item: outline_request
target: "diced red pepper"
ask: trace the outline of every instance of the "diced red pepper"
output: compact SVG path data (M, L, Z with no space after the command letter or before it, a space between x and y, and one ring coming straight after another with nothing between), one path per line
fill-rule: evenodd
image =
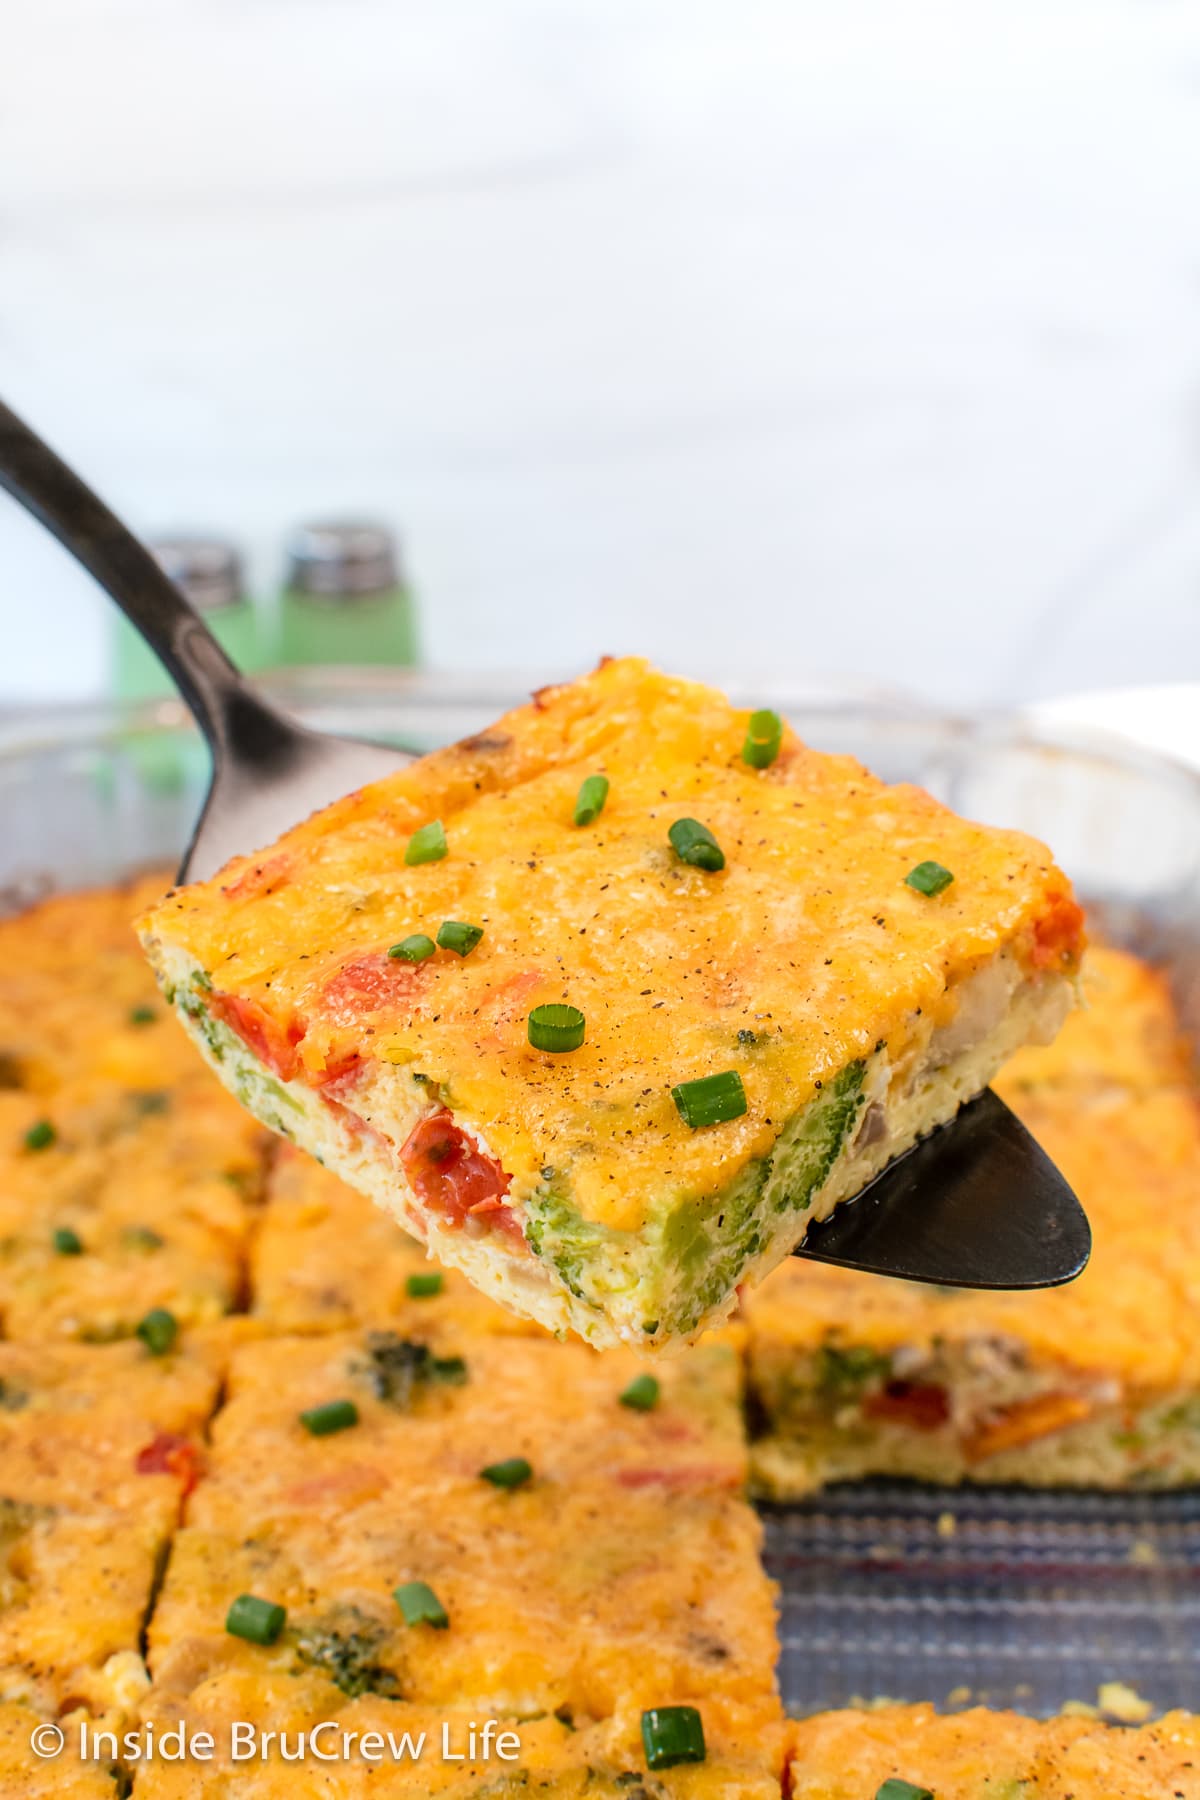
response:
M628 1489L660 1488L669 1491L683 1491L708 1488L729 1489L740 1487L743 1472L735 1465L722 1463L657 1466L632 1466L617 1469L615 1478L619 1486Z
M1071 895L1058 891L1051 896L1049 909L1034 922L1032 961L1037 968L1070 967L1081 953L1084 941L1084 913Z
M430 980L429 963L414 964L379 953L373 953L345 964L327 982L321 994L321 1007L335 1022L349 1026L371 1013L391 1009L418 996Z
M283 1021L268 1013L254 1001L214 990L207 996L210 1012L237 1033L260 1061L283 1081L293 1079L301 1068L296 1048L305 1036L306 1025L300 1020Z
M317 1087L326 1100L337 1100L352 1092L365 1072L368 1065L365 1059L357 1052L352 1052L327 1064L323 1070L308 1072L308 1078L312 1086Z
M899 1380L893 1380L866 1399L863 1410L868 1417L898 1423L917 1430L934 1430L946 1424L950 1417L950 1403L945 1389L938 1384Z
M198 1446L190 1439L178 1433L161 1432L138 1452L135 1462L136 1472L140 1474L167 1473L180 1481L183 1496L190 1494L198 1482L203 1466L202 1456Z
M417 1123L399 1153L413 1191L422 1204L454 1226L461 1227L470 1215L492 1215L496 1224L504 1227L503 1212L513 1217L502 1202L511 1182L498 1161L487 1155L455 1124L451 1113L444 1108Z

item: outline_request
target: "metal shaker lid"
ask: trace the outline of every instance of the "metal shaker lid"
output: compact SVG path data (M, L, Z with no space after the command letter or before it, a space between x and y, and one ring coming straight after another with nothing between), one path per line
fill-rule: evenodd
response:
M398 585L398 552L395 537L385 526L365 521L304 523L295 529L287 542L288 585L303 592L334 598L368 595L387 591Z
M239 552L232 544L217 538L181 535L151 540L148 547L162 569L198 611L207 613L237 604L245 598L242 562Z

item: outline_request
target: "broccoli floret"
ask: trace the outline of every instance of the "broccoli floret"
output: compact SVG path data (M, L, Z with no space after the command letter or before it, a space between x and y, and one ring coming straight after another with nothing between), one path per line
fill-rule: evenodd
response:
M400 1684L395 1672L377 1660L387 1636L386 1628L351 1606L332 1616L305 1627L298 1634L296 1645L297 1656L302 1665L320 1669L343 1694L351 1699L368 1693L390 1699L402 1698Z
M377 1398L401 1410L410 1406L418 1388L434 1383L460 1385L468 1379L467 1363L461 1356L435 1357L426 1343L405 1339L393 1332L375 1331L368 1333L366 1340L367 1363L364 1371L367 1382Z
M838 1346L827 1342L818 1349L816 1360L816 1385L823 1394L834 1399L843 1400L856 1396L874 1379L887 1377L890 1373L890 1359L863 1345Z

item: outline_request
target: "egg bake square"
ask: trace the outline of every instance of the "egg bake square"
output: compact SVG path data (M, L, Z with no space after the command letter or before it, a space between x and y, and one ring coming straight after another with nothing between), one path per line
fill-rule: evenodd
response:
M206 1473L190 1500L150 1629L149 1658L156 1685L174 1691L227 1666L275 1674L308 1672L330 1704L364 1692L422 1703L605 1719L624 1707L687 1704L708 1693L759 1710L774 1707L774 1592L760 1565L761 1525L743 1495L746 1466L735 1349L717 1342L664 1362L655 1376L628 1350L598 1355L582 1345L488 1334L471 1337L457 1330L414 1340L382 1329L245 1343L231 1357L227 1400L214 1423ZM266 1645L227 1631L229 1608L242 1593L286 1614Z
M852 759L808 749L772 714L747 714L710 690L623 659L536 698L489 729L334 804L258 854L236 859L211 880L171 893L141 919L142 938L166 994L218 1074L258 1116L375 1198L432 1251L510 1308L599 1344L688 1340L732 1310L738 1288L787 1256L808 1228L983 1086L1019 1043L1052 1037L1070 1003L1082 937L1080 912L1046 849L1026 836L965 822L918 788L883 784Z
M758 1433L753 1446L755 1483L774 1499L793 1499L830 1480L887 1474L933 1480L1117 1487L1172 1485L1200 1480L1200 1115L1190 1054L1164 976L1125 951L1094 944L1089 953L1083 1000L1051 1047L1020 1050L995 1084L1071 1182L1092 1221L1093 1253L1085 1273L1064 1289L1029 1293L983 1293L927 1288L793 1260L747 1298L745 1313Z
M146 1683L139 1638L160 1564L202 1457L202 1431L216 1400L220 1365L215 1355L193 1350L155 1354L140 1341L104 1346L0 1344L0 1697L52 1712L77 1705L101 1712L133 1708Z

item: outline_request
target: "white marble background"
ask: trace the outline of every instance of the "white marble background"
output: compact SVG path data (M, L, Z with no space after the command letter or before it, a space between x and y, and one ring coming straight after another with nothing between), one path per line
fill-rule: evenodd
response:
M1185 0L183 0L0 0L0 391L69 454L140 530L212 524L244 539L260 586L274 580L282 528L305 511L376 509L402 525L437 665L577 667L604 649L635 648L695 671L857 672L962 703L1042 696L1066 688L1200 676L1200 6ZM105 604L8 502L0 503L0 698L96 692L104 682Z

